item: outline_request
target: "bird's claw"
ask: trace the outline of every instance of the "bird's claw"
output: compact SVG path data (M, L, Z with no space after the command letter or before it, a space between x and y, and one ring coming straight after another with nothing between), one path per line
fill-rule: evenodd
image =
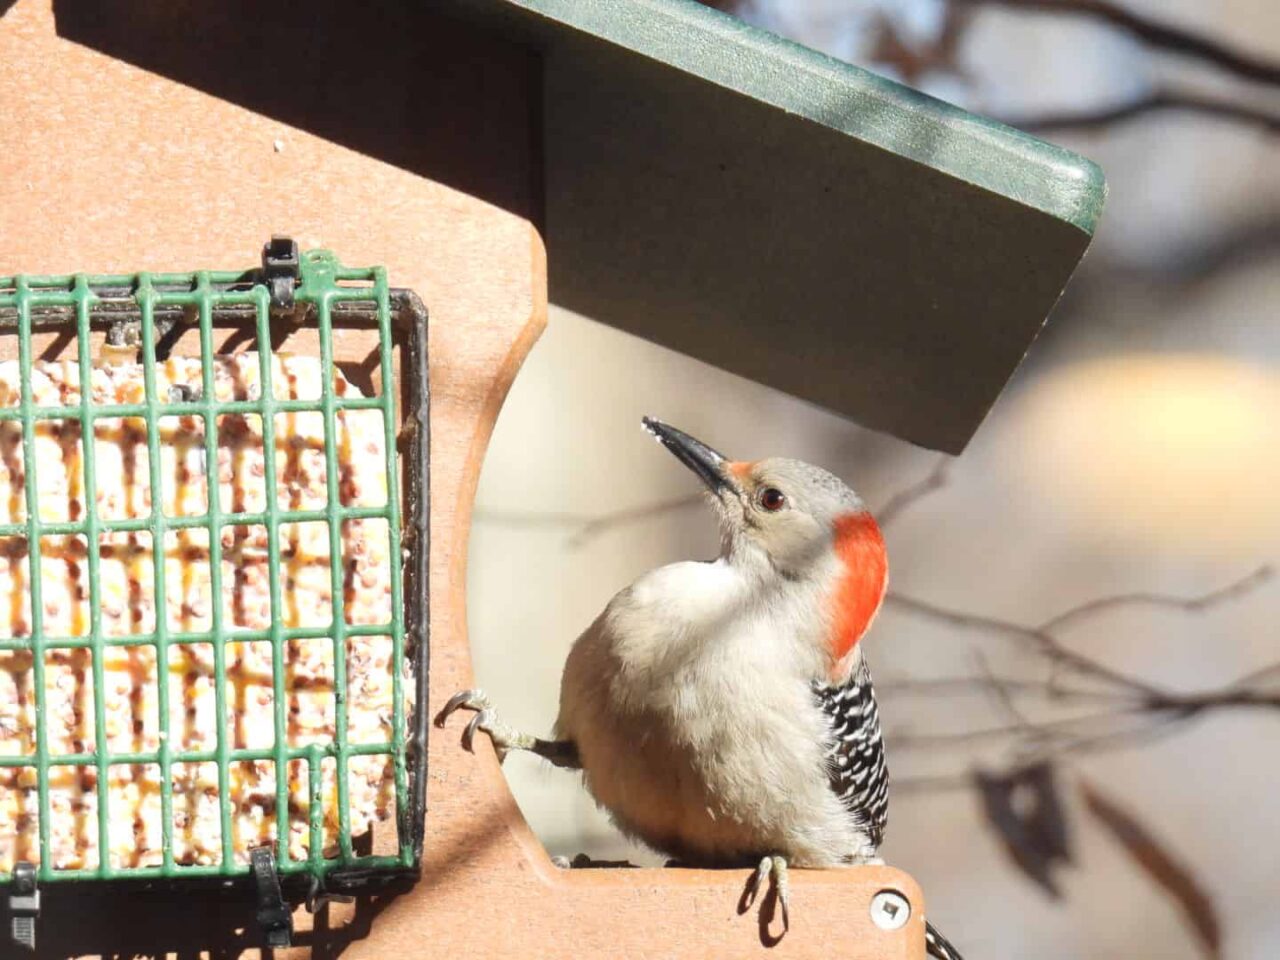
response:
M764 886L771 867L771 858L766 856L761 861L748 883L744 907L749 908L754 904Z
M463 748L470 752L474 753L474 738L477 731L485 732L492 740L494 732L492 728L497 715L489 708L481 708L472 718L464 729L461 740ZM499 749L500 758L504 751ZM498 746L495 740L495 747Z
M789 881L786 858L776 855L767 855L762 858L749 882L743 909L749 909L755 902L762 890L766 888L771 880L781 916L783 933L789 931Z
M499 723L497 715L485 693L479 687L461 691L450 698L434 719L437 728L443 728L449 716L459 710L469 710L475 713L462 732L461 743L465 750L474 753L474 740L477 732L482 732L489 736L500 763L512 747L512 738Z
M476 688L460 691L452 696L434 718L436 728L443 728L449 716L461 708L479 712L491 708L491 704L482 689Z

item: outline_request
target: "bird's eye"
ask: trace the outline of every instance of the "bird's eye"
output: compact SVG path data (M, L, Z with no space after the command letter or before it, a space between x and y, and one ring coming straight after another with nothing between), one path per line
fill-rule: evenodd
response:
M762 490L759 496L759 503L766 511L775 512L779 510L785 505L786 501L785 495L777 488L769 487Z

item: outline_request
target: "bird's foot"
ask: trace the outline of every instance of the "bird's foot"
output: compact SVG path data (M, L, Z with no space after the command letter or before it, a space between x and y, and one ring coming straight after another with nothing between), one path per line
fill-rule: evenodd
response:
M572 741L543 739L519 732L500 721L490 701L483 691L477 688L461 691L452 697L435 717L435 725L442 729L450 715L459 710L473 711L474 715L463 730L462 747L473 753L476 732L483 732L490 738L500 763L511 750L531 751L558 766L573 769L579 766L576 746Z
M512 749L532 749L535 741L533 737L519 733L500 721L486 694L479 688L460 691L452 697L435 717L435 726L443 728L449 716L459 710L473 711L474 715L463 730L461 741L463 748L474 753L474 740L477 732L482 732L489 736L500 763Z
M745 894L743 910L749 909L766 886L771 882L774 894L781 916L783 934L789 930L789 882L787 860L781 855L767 855L762 858L748 884ZM761 912L766 908L762 901Z

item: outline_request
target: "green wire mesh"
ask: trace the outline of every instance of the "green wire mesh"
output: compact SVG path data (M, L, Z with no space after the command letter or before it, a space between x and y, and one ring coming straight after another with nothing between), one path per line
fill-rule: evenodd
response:
M35 768L38 796L38 881L229 877L251 873L233 849L230 765L240 761L272 760L276 774L275 855L280 875L306 875L330 889L364 886L372 877L416 872L420 857L425 796L425 722L407 717L405 683L416 682L416 715L425 712L426 604L426 393L425 314L414 294L389 289L384 268L346 269L327 251L309 251L300 258L289 310L292 322L314 322L319 334L322 393L319 400L279 399L272 389L272 323L282 312L262 271L0 277L0 330L17 333L21 394L18 406L0 409L0 420L21 422L25 483L25 522L0 524L0 536L24 538L29 552L31 617L29 636L0 639L0 649L31 652L36 713L35 755L0 756L0 768ZM209 481L206 513L195 516L167 516L163 504L158 418L184 414L203 419L206 463L218 463L218 416L251 413L261 418L266 491L276 488L275 413L317 412L323 416L328 503L322 510L286 510L270 495L262 513L228 512L219 503L219 484ZM85 516L72 522L42 522L35 438L38 420L78 421L82 437L92 438L98 419L136 417L146 422L152 496L149 517L104 520L98 516L94 458L89 447L82 458ZM155 623L152 633L117 636L103 634L98 535L113 531L146 531L153 543ZM106 728L105 647L150 646L155 650L160 737L155 752L110 753ZM327 524L333 610L330 628L282 626L280 524L318 521ZM159 767L163 864L113 867L110 851L110 767L153 763ZM329 742L290 747L286 737L285 644L295 639L332 640L335 737ZM385 519L389 533L391 621L379 625L347 624L344 613L341 530L344 519ZM50 756L46 726L45 651L92 648L94 752ZM270 641L273 667L274 745L266 749L233 749L227 723L226 642ZM224 621L221 552L224 526L257 524L266 527L272 625L266 630L229 629ZM214 750L176 750L171 743L168 678L170 648L198 642L212 644L218 733ZM392 737L386 743L348 743L346 639L362 635L392 638ZM55 869L51 854L50 770L60 764L96 768L98 862L95 868ZM89 627L86 636L47 636L39 575L42 536L83 535L88 551ZM186 865L174 862L173 764L217 763L221 849L219 863ZM388 496L383 507L346 507L340 502L335 417L340 410L381 410ZM348 800L348 759L365 755L387 755L393 762L398 851L391 855L359 855L353 848ZM198 632L173 631L162 613L166 608L165 534L190 527L208 530L212 629ZM92 365L90 327L113 317L136 320L145 391L142 403L95 405L85 380ZM82 386L77 406L37 406L32 403L33 331L59 319L75 332ZM262 386L259 399L217 402L214 385L214 316L237 315L253 322ZM373 397L335 397L333 343L335 316L375 319L382 390ZM157 397L157 344L166 331L156 317L176 315L198 325L203 390L197 400ZM401 467L398 461L393 337L403 337L402 375L411 379L405 424L410 433L409 528L402 528ZM308 775L310 840L305 860L290 857L288 763L302 760ZM329 757L336 761L339 826L337 855L324 856L321 764ZM401 551L410 550L408 606Z

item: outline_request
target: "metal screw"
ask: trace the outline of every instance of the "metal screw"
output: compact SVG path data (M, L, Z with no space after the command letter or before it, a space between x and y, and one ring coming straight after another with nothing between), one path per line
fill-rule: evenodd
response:
M870 908L871 917L876 926L884 930L896 930L902 928L910 917L911 909L909 902L899 892L892 890L882 890L873 897Z

